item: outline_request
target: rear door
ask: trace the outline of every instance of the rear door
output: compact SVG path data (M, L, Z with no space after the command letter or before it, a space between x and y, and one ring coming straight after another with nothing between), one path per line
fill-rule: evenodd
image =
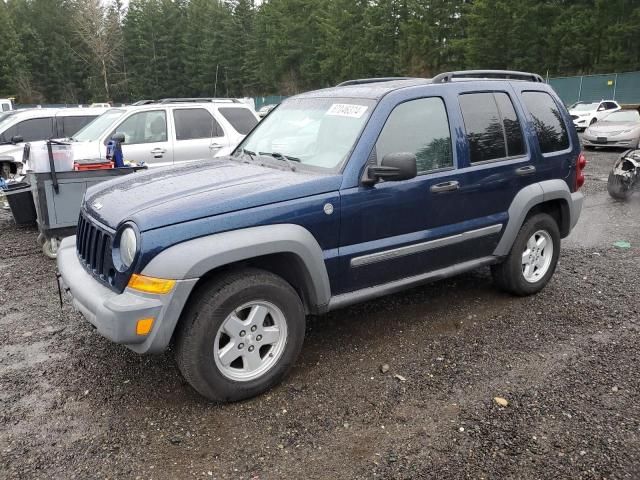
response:
M536 163L536 177L538 181L549 180L563 178L568 181L579 150L579 142L576 134L570 135L568 128L570 124L570 119L559 99L547 91L529 89L518 86L521 100L525 108L528 121L531 126L531 143L536 151L538 159Z
M122 146L124 161L143 162L151 166L173 165L173 156L172 143L168 126L166 109L155 109L136 112L130 115L117 126L108 138L109 139L116 133L123 133L125 137L125 142Z
M199 107L186 107L184 108L173 108L172 117L174 125L175 138L173 143L174 147L174 162L210 159L216 151L229 146L229 141L223 128L208 109Z

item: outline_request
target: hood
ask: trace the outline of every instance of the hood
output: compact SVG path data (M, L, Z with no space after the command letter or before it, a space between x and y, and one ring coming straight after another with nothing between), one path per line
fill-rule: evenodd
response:
M590 127L590 133L595 134L616 134L625 131L640 127L640 123L636 121L622 122L616 122L600 121Z
M86 192L84 208L91 216L110 228L115 228L124 221L132 221L143 231L206 217L338 190L341 183L341 174L321 174L265 167L257 164L241 163L227 157L210 161L189 162L171 167L159 168L131 174L90 187Z

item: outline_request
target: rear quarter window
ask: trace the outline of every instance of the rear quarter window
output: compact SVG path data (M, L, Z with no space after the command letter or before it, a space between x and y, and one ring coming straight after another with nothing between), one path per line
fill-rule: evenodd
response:
M570 147L568 133L559 108L549 93L538 91L527 91L522 93L523 100L531 116L542 154L550 153L564 150Z
M237 132L243 135L247 135L258 122L254 115L246 108L227 108L223 107L218 109L220 113L232 126Z

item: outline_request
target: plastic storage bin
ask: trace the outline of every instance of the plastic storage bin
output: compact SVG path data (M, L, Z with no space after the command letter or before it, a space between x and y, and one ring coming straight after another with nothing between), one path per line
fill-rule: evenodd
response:
M30 184L22 182L10 184L7 189L3 191L7 199L15 221L19 225L27 225L36 224L37 216Z
M28 146L28 152L27 169L37 173L46 173L51 171L47 143L32 145ZM73 151L71 145L63 144L51 144L54 167L56 172L73 171L74 167Z

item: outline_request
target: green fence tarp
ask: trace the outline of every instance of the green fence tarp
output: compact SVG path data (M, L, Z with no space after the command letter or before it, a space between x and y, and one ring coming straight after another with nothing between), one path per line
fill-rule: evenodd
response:
M570 105L578 101L591 102L603 100L615 100L622 104L640 104L640 72L619 73L550 78L549 83L558 94L565 104Z
M265 105L278 104L288 97L287 96L271 95L270 96L254 97L255 109L258 110Z

